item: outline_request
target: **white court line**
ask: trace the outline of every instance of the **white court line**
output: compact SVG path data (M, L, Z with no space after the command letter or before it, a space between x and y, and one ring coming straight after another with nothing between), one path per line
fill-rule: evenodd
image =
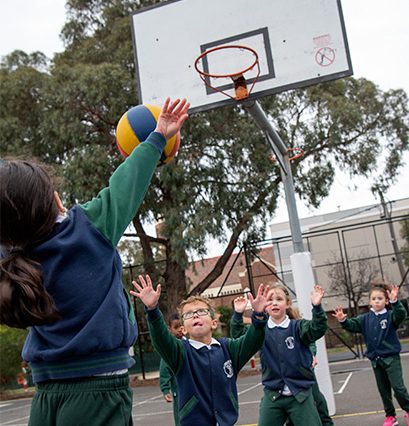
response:
M14 411L19 410L23 409L21 408L26 408L31 406L31 401L30 403L25 405L21 405L17 407L7 409L3 410L0 410L0 414ZM0 406L1 409L7 405L2 405L4 406ZM12 404L6 404L9 405L14 405Z
M160 411L137 414L133 414L131 418L136 419L140 420L146 417L149 417L157 415L172 414L173 416L173 410L171 411Z
M257 384L252 386L249 388L242 391L238 393L238 397L239 396L259 386L263 383L260 382L258 383Z
M133 407L139 406L143 404L148 403L155 400L163 397L163 396L161 393L160 395L153 397L150 398L146 400L133 404Z
M351 372L350 371L349 375L348 375L340 389L339 388L338 392L334 392L335 395L342 394L349 381L352 376L353 373Z
M5 425L16 425L15 421L16 422L18 422L22 420L28 420L29 418L29 416L25 416L27 417L24 417L16 419L11 420L7 422L2 422L1 424L2 426Z

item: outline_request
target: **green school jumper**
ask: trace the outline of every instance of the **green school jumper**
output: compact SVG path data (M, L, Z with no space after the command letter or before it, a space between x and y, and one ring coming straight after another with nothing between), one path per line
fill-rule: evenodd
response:
M392 388L397 401L404 411L409 412L409 395L405 386L403 379L402 367L399 353L401 349L396 330L405 319L407 314L405 309L401 302L397 301L395 303L391 303L392 309L383 314L376 314L371 311L353 318L347 319L341 323L343 328L353 333L362 333L364 337L367 347L367 357L371 360L371 364L375 375L377 385L383 404L386 417L391 416L395 417L396 413L392 398Z
M327 402L324 396L320 390L317 382L315 382L312 387L312 393L315 405L322 423L322 426L333 426L334 424L329 414ZM241 335L245 334L247 328L244 324L243 319L243 314L235 312L231 319L230 324L230 336L234 338L240 337ZM316 343L314 342L309 345L311 352L315 356L317 352ZM293 424L291 420L287 420L286 426L292 426Z
M309 389L302 390L291 396L283 396L281 390L272 390L267 387L264 390L264 395L261 402L259 412L259 426L271 426L282 425L290 417L294 424L306 426L322 424L314 403L311 386ZM327 328L327 319L325 313L320 306L315 306L312 311L313 315L313 320L298 320L297 337L294 342L297 346L297 341L303 342L302 348L301 345L298 350L303 352L305 356L309 355L312 361L311 351L308 347L317 340L324 335ZM282 343L275 341L271 330L267 325L265 342L261 351L261 355L263 371L263 384L268 383L268 378L271 377L269 364L279 362L270 357L268 347L270 346L278 348ZM234 321L231 325L231 332L238 333L243 326L238 321ZM285 375L286 365L279 363L282 376ZM310 375L313 381L314 375L311 370ZM283 351L282 356L286 356ZM292 322L297 320L290 320Z
M238 413L238 407L236 381L237 374L246 363L262 346L264 339L265 331L266 315L253 314L253 322L245 336L237 339L220 339L219 344L208 348L203 347L197 350L186 340L176 338L169 330L160 311L156 308L147 311L148 325L154 347L175 375L178 383L179 413L180 425L185 426L231 426L237 421ZM216 360L218 364L213 364L210 360ZM210 355L211 351L218 355Z
M72 348L62 355L55 355L53 360L36 360L33 371L37 389L33 399L29 426L128 426L132 424L132 391L129 385L128 369L134 362L127 352L137 335L137 328L133 307L120 279L121 263L115 248L120 238L142 202L161 154L160 146L164 147L165 139L159 133L152 133L146 141L138 146L132 153L116 170L110 178L109 185L87 204L74 207L64 221L56 225L55 236L51 236L44 244L51 244L55 239L62 248L58 253L57 260L67 258L65 271L55 267L55 277L53 284L61 286L55 300L70 303L77 303L77 308L67 309L62 319L54 324L35 327L31 331L42 332L43 339L39 345L38 350L61 352L67 347ZM76 231L77 244L67 242L67 227L84 222L85 226ZM105 292L97 273L107 265L110 269L105 280L111 284ZM59 279L69 273L73 276L68 287L62 286ZM58 325L65 332L55 333L48 338L47 331ZM94 320L102 308L106 322ZM125 330L129 330L129 338L126 345L121 340ZM25 346L28 354L34 351L31 339ZM85 311L87 315L81 327L75 326ZM83 261L91 253L96 255L93 262ZM115 261L111 267L106 252L111 253ZM68 295L75 285L79 286L78 292ZM76 209L78 221L71 219ZM53 347L52 336L57 341ZM68 256L67 250L75 251ZM92 251L92 242L97 247ZM72 342L67 340L73 334ZM64 328L64 321L69 324Z

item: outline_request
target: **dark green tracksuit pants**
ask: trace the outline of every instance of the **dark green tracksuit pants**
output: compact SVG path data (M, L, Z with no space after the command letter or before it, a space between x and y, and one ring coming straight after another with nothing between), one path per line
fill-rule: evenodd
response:
M127 374L119 376L102 376L80 379L50 381L37 384L36 393L32 402L29 426L125 426L132 425L132 391L129 386L129 378Z
M401 362L399 354L385 359L379 359L375 361L372 361L372 366L374 371L378 389L383 402L384 409L387 416L395 416L396 414L392 398L392 394L391 390L393 389L394 395L400 406L405 412L409 412L409 395L407 390L403 381L403 376Z
M283 425L289 418L295 426L321 426L322 424L315 405L312 393L310 393L306 399L299 403L294 396L285 396L271 397L268 392L265 391L260 404L259 413L259 421L258 426L274 426Z
M319 388L318 383L315 383L312 387L312 391L313 397L319 416L321 420L322 426L333 426L334 423L329 414L327 402L324 396L321 392ZM290 419L286 424L286 426L294 426Z

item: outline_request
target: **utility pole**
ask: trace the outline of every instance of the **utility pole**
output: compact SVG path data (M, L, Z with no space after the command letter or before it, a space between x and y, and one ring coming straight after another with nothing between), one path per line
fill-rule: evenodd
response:
M406 273L399 247L398 246L395 232L394 227L392 222L391 211L391 204L389 201L389 208L385 200L383 194L380 190L378 192L383 210L383 213L387 221L390 233L391 239L392 244L400 274L401 275L402 285L407 285Z

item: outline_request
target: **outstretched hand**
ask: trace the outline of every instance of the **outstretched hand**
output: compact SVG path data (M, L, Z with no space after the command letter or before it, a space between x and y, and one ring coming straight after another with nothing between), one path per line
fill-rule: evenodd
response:
M388 294L389 301L396 301L398 299L399 287L395 285L393 286L392 286L391 290L387 290L387 294Z
M234 311L238 313L243 313L246 309L247 303L248 301L246 297L242 296L239 296L235 298L233 302L234 307Z
M269 287L264 285L265 284L260 284L257 294L256 298L253 298L252 294L248 292L248 298L254 311L259 313L264 312L268 307L272 305L273 302L270 299L272 291Z
M343 322L347 317L347 315L343 312L343 308L340 306L336 306L334 310L334 314L331 315L336 318L339 322Z
M155 131L160 133L164 136L166 140L170 139L172 136L176 135L181 128L188 117L187 111L190 105L184 98L181 102L179 98L172 102L171 102L169 96L165 102L163 106L156 125Z
M146 282L142 275L139 275L139 280L140 284L136 281L132 281L132 284L137 291L130 290L130 294L140 299L145 306L149 309L153 309L157 306L161 291L161 287L158 283L156 290L153 289L152 282L150 276L146 274Z
M311 299L311 303L315 306L320 305L323 297L324 295L324 289L318 285L315 285L313 290L310 294Z

